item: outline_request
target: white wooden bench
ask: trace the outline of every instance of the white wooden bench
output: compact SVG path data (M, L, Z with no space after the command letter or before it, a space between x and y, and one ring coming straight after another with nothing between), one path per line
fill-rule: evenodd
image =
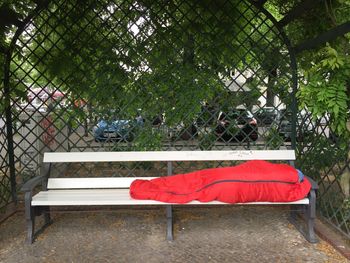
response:
M27 238L27 242L32 243L38 233L51 223L50 212L50 207L55 206L111 206L126 205L130 206L135 205L142 206L147 205L160 205L166 207L167 227L167 240L173 240L173 219L172 206L177 204L172 204L149 200L136 200L131 198L129 194L129 187L132 181L141 177L132 177L74 178L50 178L51 164L56 163L119 162L157 162L162 161L167 162L168 175L173 173L172 166L172 162L177 161L243 161L252 160L289 161L293 166L295 158L295 154L293 150L257 150L253 151L245 150L237 151L177 151L155 152L69 152L45 153L43 161L42 175L34 178L25 183L21 190L25 192L25 213L28 231ZM316 196L317 184L309 178L312 185L312 189L308 197L294 202L279 203L261 202L246 203L243 205L289 205L298 206L304 210L304 214L306 221L305 227L297 221L295 206L291 211L291 215L290 220L305 237L309 242L316 243L316 238L314 232L314 224L316 205ZM35 224L35 217L43 213L45 219L45 223L36 233L34 228ZM194 201L184 205L229 205L218 201L206 203ZM42 190L33 196L33 193L35 188L38 184L42 184Z

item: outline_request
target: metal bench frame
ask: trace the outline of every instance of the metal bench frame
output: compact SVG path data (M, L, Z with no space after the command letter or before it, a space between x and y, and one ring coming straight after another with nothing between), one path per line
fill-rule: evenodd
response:
M52 223L50 215L50 206L58 205L49 200L44 202L34 202L38 196L48 194L53 184L67 179L50 179L50 172L52 163L93 162L121 162L152 161L167 161L167 175L173 174L173 169L172 162L177 161L242 161L258 159L261 160L282 160L287 161L294 166L295 154L293 150L258 150L254 151L178 151L156 152L80 152L58 153L45 153L40 176L34 177L24 184L21 190L25 193L25 215L27 227L27 243L33 243L38 234L43 231L46 227ZM240 205L268 205L283 204L292 206L299 209L291 209L289 220L303 235L310 242L316 244L317 240L314 229L316 214L316 192L318 188L317 183L307 177L312 185L310 192L307 198L294 202L279 203L259 202L245 203ZM164 205L166 208L166 213L167 227L166 236L169 241L173 240L173 205L211 205L215 204L228 205L232 205L216 201L205 203L201 203L196 201L186 204L172 204L149 200L147 202L140 200L129 199L127 204L136 205ZM57 185L54 189L71 189L84 190L79 184L79 182L97 182L109 181L112 179L104 178L83 178L74 180L74 184L69 187ZM44 215L44 224L35 232L35 218L40 215ZM126 183L124 181L120 187L116 186L115 188L128 188L128 186L134 178L115 178L111 181L123 180L130 181ZM34 189L41 183L42 191L33 196ZM304 224L298 220L299 211L303 213L305 222ZM59 205L73 205L72 203L62 201ZM125 205L125 203L118 203L117 197L113 205ZM114 187L101 185L101 189ZM99 204L94 202L94 205L106 205L106 203ZM85 203L75 205L90 205ZM86 189L91 189L91 186Z

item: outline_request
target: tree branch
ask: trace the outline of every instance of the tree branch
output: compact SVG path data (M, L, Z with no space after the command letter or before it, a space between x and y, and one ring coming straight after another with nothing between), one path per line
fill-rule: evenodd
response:
M322 1L320 0L306 0L301 2L291 9L278 23L281 27L283 27L290 23L292 21L296 19L301 16L301 15L307 11L309 11Z
M349 32L350 32L350 21L342 24L312 39L306 41L294 47L295 53L299 53L302 51L315 48L325 43L333 40L340 36L342 36Z
M19 19L20 15L18 13L13 10L7 5L2 5L0 8L0 27L4 27L10 25L14 25L18 27L19 27L24 23Z

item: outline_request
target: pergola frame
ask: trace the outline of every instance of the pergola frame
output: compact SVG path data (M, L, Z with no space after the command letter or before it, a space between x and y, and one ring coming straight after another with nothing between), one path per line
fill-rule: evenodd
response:
M296 93L298 85L297 66L297 55L303 51L313 49L318 47L329 41L331 41L338 37L350 32L350 21L331 29L312 39L307 40L302 43L292 44L284 29L291 23L307 12L311 11L321 2L309 0L301 2L292 9L278 22L263 6L268 1L249 0L253 5L272 22L274 26L278 31L288 51L288 58L290 62L291 74L292 74L291 85L293 87L292 96L292 110L293 108L291 146L294 150L297 142L296 134L297 126L297 108ZM4 86L3 95L6 107L4 112L6 120L6 132L8 161L10 177L11 193L11 202L17 204L18 200L17 191L15 159L13 112L11 101L11 89L10 85L11 71L10 67L14 54L16 43L21 35L34 18L41 12L48 8L52 1L48 0L40 0L36 2L37 6L24 19L20 19L18 14L12 11L10 16L6 16L6 10L0 10L0 16L4 18L0 22L4 26L12 25L17 28L12 38L9 46L5 47L0 47L0 51L5 57L3 82Z

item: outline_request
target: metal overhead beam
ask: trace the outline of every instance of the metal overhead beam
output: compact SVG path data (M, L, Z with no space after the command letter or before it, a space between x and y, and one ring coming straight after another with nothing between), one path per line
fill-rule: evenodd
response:
M262 6L268 1L266 0L252 0L253 4L257 5Z
M305 50L312 49L317 47L340 36L342 36L349 32L350 32L350 21L349 21L342 24L312 39L306 41L294 47L294 49L295 53L299 53Z
M307 11L309 11L322 1L320 0L306 0L301 2L294 7L278 22L279 26L283 27L285 26L295 19L299 17Z

